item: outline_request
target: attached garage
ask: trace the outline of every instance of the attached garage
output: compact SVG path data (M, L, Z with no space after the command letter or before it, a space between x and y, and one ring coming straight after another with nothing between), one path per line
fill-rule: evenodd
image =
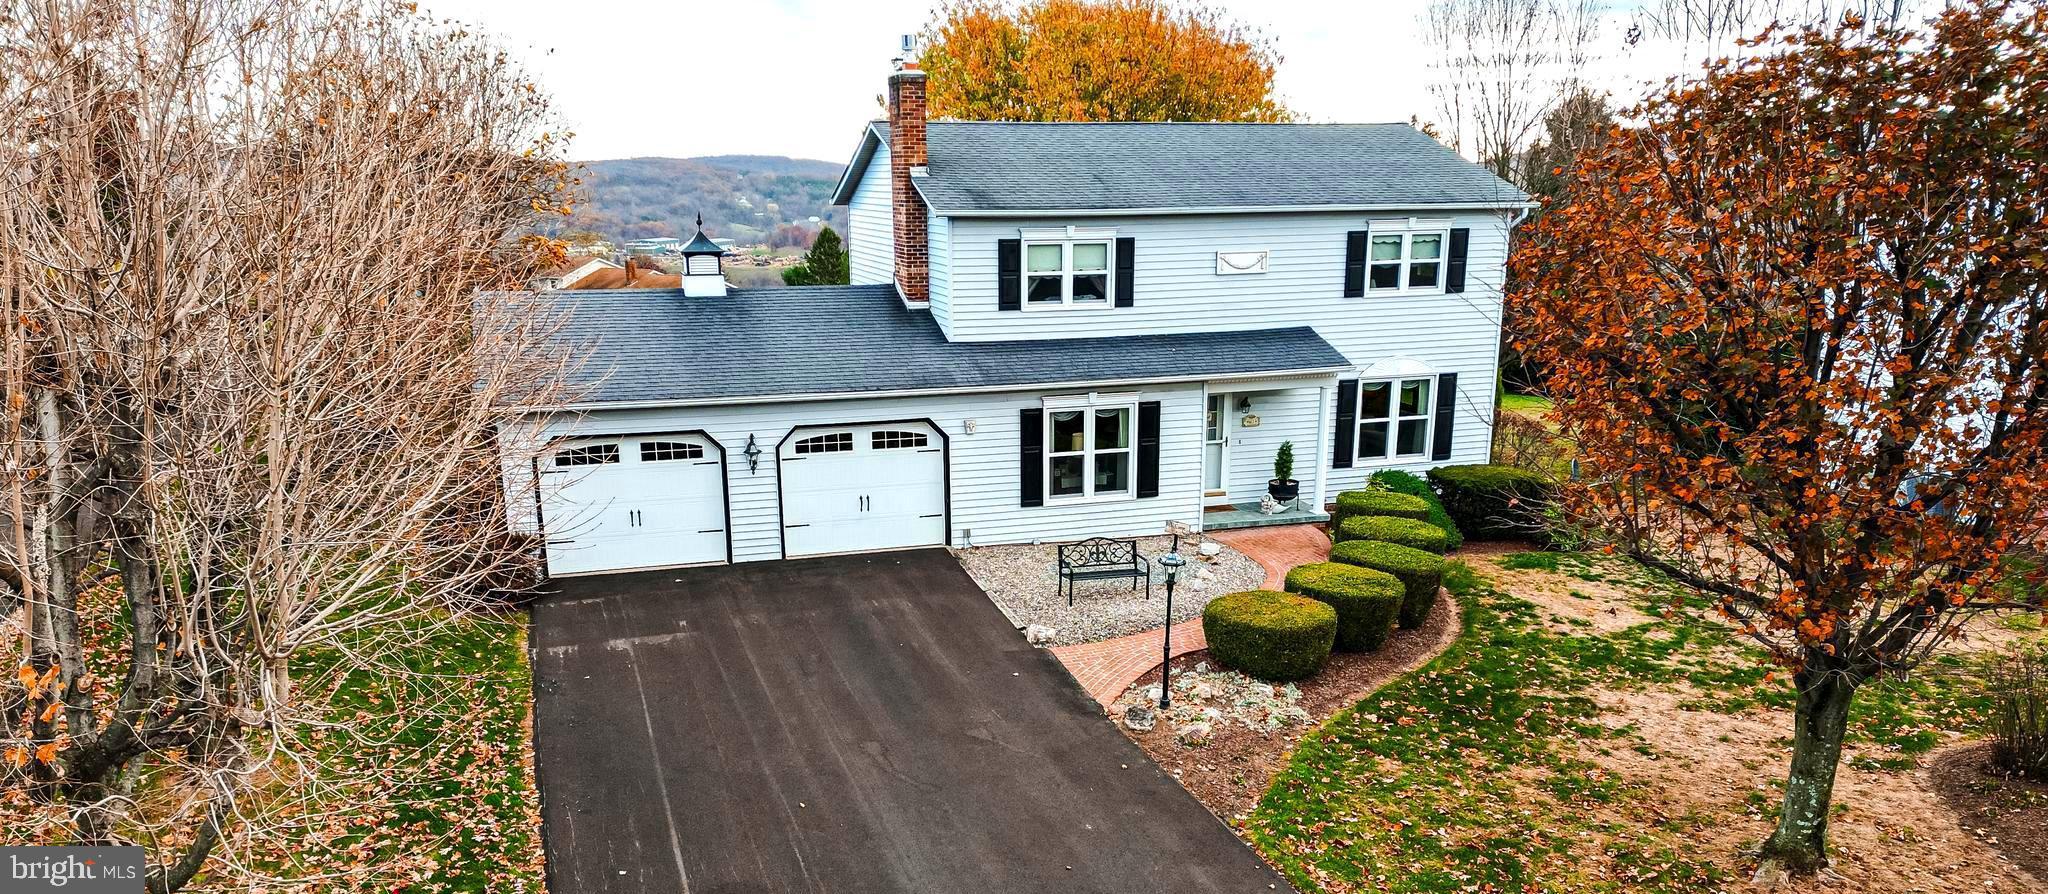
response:
M797 427L778 446L784 556L789 557L941 545L947 542L947 438L931 422L919 421Z
M727 512L723 449L701 431L569 439L554 442L538 459L541 488L541 519L546 541L549 573L563 575L728 561Z

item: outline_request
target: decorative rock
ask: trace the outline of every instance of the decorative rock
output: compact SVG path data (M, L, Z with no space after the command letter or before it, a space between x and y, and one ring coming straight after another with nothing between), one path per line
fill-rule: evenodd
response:
M1200 568L1195 575L1196 580L1205 581L1214 579L1216 576L1215 572L1208 568Z
M1199 553L1204 557L1214 557L1220 554L1222 550L1222 545L1217 542L1203 542L1199 548Z
M1213 728L1211 724L1206 722L1198 722L1181 727L1177 730L1176 737L1178 742L1184 746L1194 747L1207 744L1213 737Z
M1153 729L1157 720L1157 713L1151 702L1140 702L1130 705L1126 710L1124 716L1124 723L1126 727L1132 730L1141 732Z
M1057 628L1036 624L1031 624L1026 627L1024 632L1027 642L1034 645L1041 645L1053 643L1058 634Z

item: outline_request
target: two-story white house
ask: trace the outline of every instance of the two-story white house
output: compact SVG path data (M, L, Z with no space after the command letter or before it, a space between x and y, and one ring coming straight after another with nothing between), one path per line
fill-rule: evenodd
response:
M775 559L844 552L1157 534L1172 520L1199 527L1254 523L1281 443L1293 444L1301 507L1283 519L1318 518L1328 499L1377 471L1488 460L1509 230L1530 205L1527 196L1407 125L926 122L923 72L901 64L888 80L889 118L866 126L836 193L849 210L852 286L727 289L716 247L702 237L687 248L682 289L551 293L566 322L556 336L579 357L574 403L528 408L527 424L505 429L507 489L522 499L514 527L544 536L552 574Z

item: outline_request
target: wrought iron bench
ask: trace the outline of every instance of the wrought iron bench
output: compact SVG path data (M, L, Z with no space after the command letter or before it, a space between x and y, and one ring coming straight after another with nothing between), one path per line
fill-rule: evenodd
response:
M1139 578L1144 580L1147 599L1151 596L1151 569L1149 559L1138 552L1136 540L1119 540L1098 537L1058 547L1058 575L1070 605L1074 603L1075 584L1079 581L1104 580L1129 578L1133 593L1137 590Z

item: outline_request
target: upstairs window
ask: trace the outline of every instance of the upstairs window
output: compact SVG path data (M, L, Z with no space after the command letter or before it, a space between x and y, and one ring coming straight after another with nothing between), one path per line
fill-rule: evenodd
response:
M1369 292L1396 293L1433 293L1442 291L1444 282L1444 263L1449 237L1448 224L1440 227L1429 221L1376 222L1371 227L1367 278Z
M1113 255L1114 235L1106 232L1100 235L1069 229L1045 233L1025 232L1023 243L1023 310L1063 308L1106 308L1114 305Z

